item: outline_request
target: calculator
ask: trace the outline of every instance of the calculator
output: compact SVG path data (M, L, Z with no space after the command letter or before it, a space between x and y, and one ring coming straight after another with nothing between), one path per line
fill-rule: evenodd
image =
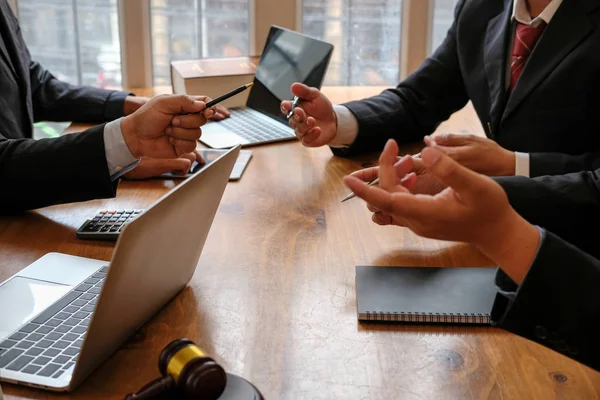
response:
M77 238L87 240L107 240L116 241L124 225L129 221L135 218L144 211L142 210L135 210L130 209L126 210L104 210L100 211L92 219L88 219L76 232Z

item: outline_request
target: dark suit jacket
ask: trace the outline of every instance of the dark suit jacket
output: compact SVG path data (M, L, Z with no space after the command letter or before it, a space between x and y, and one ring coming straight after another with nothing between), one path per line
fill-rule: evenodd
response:
M348 149L333 149L336 155L349 155L364 151L380 151L388 138L393 138L400 142L417 141L434 131L437 125L471 100L488 136L507 149L531 153L531 176L566 173L600 168L600 136L598 132L600 119L600 0L565 0L560 7L537 44L513 93L508 97L505 89L507 84L508 53L513 33L511 21L513 0L461 0L456 7L455 20L445 40L432 56L425 60L417 71L396 87L371 98L345 104L358 119L359 133L356 142Z
M531 179L520 177L494 178L505 190L513 207L530 222L547 229L536 258L524 282L518 287L500 270L497 276L498 287L510 295L498 294L491 316L500 327L549 347L567 356L575 359L595 369L600 370L600 326L597 321L600 316L600 298L597 294L600 286L600 251L595 236L589 234L590 228L600 223L600 170L593 172L583 172L557 176L547 176Z
M103 126L93 128L88 131L59 138L36 141L32 139L33 122L42 120L63 121L97 122L115 119L123 115L123 104L127 93L84 87L73 86L56 79L38 63L32 61L23 39L16 19L5 0L0 0L0 185L0 213L35 208L53 204L115 196L115 187L110 179L104 151Z

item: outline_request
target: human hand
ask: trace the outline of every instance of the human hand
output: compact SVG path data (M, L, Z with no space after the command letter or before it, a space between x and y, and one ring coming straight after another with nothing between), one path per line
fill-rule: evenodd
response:
M523 279L537 250L540 235L537 229L518 215L510 205L503 189L493 180L463 167L448 156L433 148L425 148L422 153L423 162L433 176L448 187L436 195L427 195L413 194L399 182L396 164L397 144L391 139L386 145L380 159L379 178L379 187L370 186L355 176L347 176L343 181L357 196L362 198L378 210L373 216L374 222L383 225L393 224L403 226L422 236L435 239L467 242L476 246L505 269L509 276L518 283Z
M134 113L121 119L121 129L125 141L130 151L135 158L147 157L165 159L175 159L184 154L193 152L196 147L196 141L200 138L201 132L200 127L206 123L207 119L213 116L214 110L205 108L205 103L211 99L202 96L194 97L183 95L162 95L150 100Z
M185 154L176 159L166 159L142 158L136 168L124 175L125 178L133 180L146 179L159 176L165 173L172 172L179 175L185 175L189 172L192 165L195 161L201 164L205 164L205 161L199 152L196 149L194 152Z
M150 100L150 98L142 96L126 96L124 102L124 106L123 115L126 116L132 114L140 108Z
M474 171L489 176L511 176L515 175L515 163L516 157L515 153L503 148L493 140L472 135L441 134L434 137L426 137L425 140L427 144L440 150L462 165Z
M296 135L306 147L317 147L325 145L331 142L337 134L337 118L330 100L316 88L307 86L300 83L294 83L291 88L292 93L300 98L300 102L294 110L294 115L289 119L289 124L295 131ZM283 101L281 104L281 112L287 116L292 106L292 101Z

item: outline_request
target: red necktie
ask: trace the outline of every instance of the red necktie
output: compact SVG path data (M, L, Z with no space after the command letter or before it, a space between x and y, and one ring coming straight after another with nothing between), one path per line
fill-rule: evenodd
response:
M535 46L547 25L543 20L536 28L529 25L518 23L516 29L516 33L514 41L514 45L511 63L511 81L509 91L512 92L524 69L525 65Z

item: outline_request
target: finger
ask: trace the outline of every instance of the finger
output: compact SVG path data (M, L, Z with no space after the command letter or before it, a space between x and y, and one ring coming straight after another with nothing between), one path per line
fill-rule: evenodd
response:
M150 101L154 102L153 106L163 113L172 114L176 114L197 113L206 108L204 101L196 100L194 97L186 95L163 95L154 98Z
M396 171L396 176L401 179L403 178L408 174L413 171L414 161L412 157L407 155L403 157L399 160L395 162L394 167Z
M225 118L229 117L231 114L229 110L224 106L219 104L215 106L215 110L217 114L223 115Z
M381 212L375 212L372 216L372 221L379 225L383 226L392 225L394 222L393 217L389 214Z
M397 161L398 151L398 144L391 138L386 144L383 151L380 156L379 161L379 186L385 190L391 192L395 191L397 180L396 170L394 166Z
M373 212L374 213L382 211L373 205L368 203L367 202L367 207L369 211Z
M195 157L195 161L202 165L206 164L206 161L202 155L202 153L197 149L195 149L194 152Z
M300 83L295 83L291 85L291 90L293 94L301 99L311 101L316 99L320 96L320 91L316 88L312 87L308 87L307 85Z
M355 177L365 182L370 182L377 178L379 173L379 167L369 167L371 168L367 168L356 171L349 175Z
M307 114L306 113L301 107L297 107L294 109L294 113L292 118L298 123L304 123L307 118Z
M192 114L178 115L173 118L171 124L172 126L177 127L189 129L190 128L197 128L207 123L207 119L203 114L199 113L194 113Z
M490 183L494 183L488 178L460 165L460 164L444 153L432 148L427 148L423 150L422 157L423 161L432 175L444 184L453 188L460 196L464 200L468 202L481 201L481 195L490 189Z
M181 139L185 140L194 141L199 139L201 135L201 128L196 128L188 129L177 127L167 127L164 132L169 136L173 138ZM194 151L192 149L187 152Z
M451 147L458 146L463 146L472 142L473 142L475 137L477 136L471 135L444 134L440 134L435 136L435 141L438 145Z
M320 127L315 127L311 129L301 138L302 143L307 146L312 147L317 147L322 145L319 140L322 131Z
M195 152L190 152L192 153L187 153L180 155L181 156L178 158L183 158L189 160L191 164L192 163L195 161L196 161L196 156Z
M287 115L292 108L292 101L286 100L284 101L282 101L280 106L281 112L285 115Z
M413 188L414 189L418 179L416 174L413 172L411 172L403 178L402 178L401 182L402 186L403 186L412 192Z
M172 137L169 137L169 142L174 148L178 157L186 153L193 152L196 147L196 141L180 139Z

